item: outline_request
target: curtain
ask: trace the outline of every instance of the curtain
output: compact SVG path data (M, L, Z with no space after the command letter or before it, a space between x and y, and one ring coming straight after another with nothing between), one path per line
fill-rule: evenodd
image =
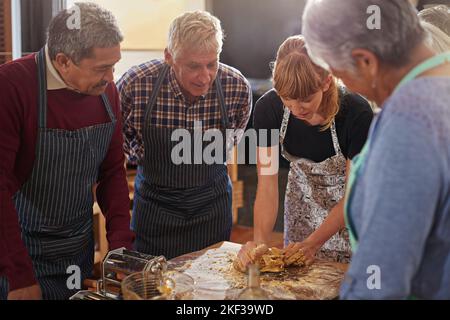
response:
M12 56L12 36L11 13L11 4L10 0L0 0L0 64L4 63L11 60Z
M53 0L21 0L22 44L22 51L23 55L38 51L45 45L47 29L49 23L52 17L53 9L52 10Z

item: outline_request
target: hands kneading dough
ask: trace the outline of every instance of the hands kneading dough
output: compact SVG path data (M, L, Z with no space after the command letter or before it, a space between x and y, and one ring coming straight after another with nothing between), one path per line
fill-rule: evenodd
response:
M234 260L233 265L235 269L241 272L246 272L246 268L249 263L245 262L254 262L258 264L261 272L281 272L287 267L293 266L298 267L305 266L305 258L301 252L297 252L290 256L286 256L286 251L278 248L268 248L265 244L257 245L248 244L253 247L247 251L247 259L242 259L242 255L245 255L245 253L240 252L237 258ZM242 260L248 260L243 262ZM244 252L246 251L244 247Z
M233 265L235 269L241 272L246 272L247 265L253 263L269 250L265 244L257 245L253 242L247 242L242 248L238 254L237 258L233 261Z

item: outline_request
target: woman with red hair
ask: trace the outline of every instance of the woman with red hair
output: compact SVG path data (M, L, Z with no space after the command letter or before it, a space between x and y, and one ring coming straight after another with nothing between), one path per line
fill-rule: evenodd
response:
M258 141L258 184L254 212L254 241L247 243L238 254L243 267L253 262L249 253L257 244L269 242L278 212L278 172L268 172L264 170L278 161L278 149L280 144L282 154L290 163L290 167L284 205L284 239L288 257L300 250L304 254L307 263L312 263L315 256L334 261L348 262L350 258L350 246L343 216L343 199L348 165L353 157L359 153L365 142L373 115L370 105L362 97L347 92L328 71L314 64L308 56L302 36L291 36L280 47L273 68L273 79L274 89L269 91L255 104L254 127L258 130L280 129L278 138L272 136ZM262 161L262 155L268 155L270 162Z

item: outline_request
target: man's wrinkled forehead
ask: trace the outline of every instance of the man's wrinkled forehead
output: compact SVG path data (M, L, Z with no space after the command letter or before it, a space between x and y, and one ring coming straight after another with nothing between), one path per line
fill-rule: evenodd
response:
M186 51L181 51L179 55L176 57L176 60L182 61L186 63L193 64L206 65L214 63L217 63L219 60L219 55L218 53L213 51L211 52L206 52L199 50L184 50Z

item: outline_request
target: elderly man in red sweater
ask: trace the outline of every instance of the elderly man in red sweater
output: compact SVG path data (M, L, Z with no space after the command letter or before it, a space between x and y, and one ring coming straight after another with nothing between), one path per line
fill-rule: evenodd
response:
M62 11L50 22L47 44L40 52L0 66L0 173L1 208L0 225L0 270L6 277L0 278L0 298L19 299L67 299L78 290L69 284L70 270L80 270L80 283L92 273L94 250L92 206L94 202L93 187L97 183L96 198L106 218L107 237L110 249L132 246L133 234L130 230L129 200L124 163L122 129L118 92L113 82L113 67L121 59L120 44L123 38L111 13L93 4L80 2L75 10ZM78 16L79 24L73 22Z

